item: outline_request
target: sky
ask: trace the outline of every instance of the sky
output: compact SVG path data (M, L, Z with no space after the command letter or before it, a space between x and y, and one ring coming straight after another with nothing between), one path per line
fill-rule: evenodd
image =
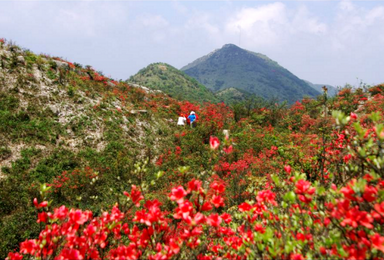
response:
M198 58L220 48L225 44L231 43L248 50L264 54L284 67L300 78L314 83L341 86L348 84L356 86L361 83L372 85L384 82L384 1L319 0L263 1L254 0L242 1L206 1L198 0L148 1L144 0L118 1L77 0L66 1L0 0L0 36L36 53L42 53L63 58L69 61L91 66L98 71L117 80L125 80L153 62L165 62L179 69Z

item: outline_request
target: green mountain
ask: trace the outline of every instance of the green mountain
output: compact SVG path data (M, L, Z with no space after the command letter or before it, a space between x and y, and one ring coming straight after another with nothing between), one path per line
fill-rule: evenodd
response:
M226 44L222 48L202 57L182 68L185 73L194 78L199 82L215 92L225 89L232 88L237 88L262 97L266 99L276 98L280 101L286 100L291 103L301 99L305 96L315 97L321 93L312 88L304 81L300 79L274 61L268 58L267 56L242 49L232 44Z
M142 69L128 80L129 83L133 83L145 86L153 89L160 90L165 93L176 99L202 103L203 102L213 102L217 104L218 100L210 90L183 72L165 63L154 63Z

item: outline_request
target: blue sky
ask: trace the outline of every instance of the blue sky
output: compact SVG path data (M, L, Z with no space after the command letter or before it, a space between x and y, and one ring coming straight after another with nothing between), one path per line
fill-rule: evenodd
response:
M347 83L356 85L361 81L367 84L375 84L384 82L384 1L358 1L340 0L318 1L314 0L300 1L167 1L96 1L92 0L76 1L8 1L0 0L0 38L3 37L37 53L44 53L64 58L70 61L92 66L96 69L111 77L124 80L149 64L155 62L165 62L179 68L227 43L232 43L249 50L265 54L301 78L312 82L342 86Z

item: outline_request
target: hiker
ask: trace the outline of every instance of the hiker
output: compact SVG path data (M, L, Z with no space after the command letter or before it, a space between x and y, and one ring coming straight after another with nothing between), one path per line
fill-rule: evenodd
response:
M189 114L188 118L190 122L191 128L195 127L196 126L196 122L195 124L197 118L196 113L193 111L191 111L190 116Z
M178 119L177 125L180 126L185 126L187 121L187 119L184 114L180 114L179 118Z

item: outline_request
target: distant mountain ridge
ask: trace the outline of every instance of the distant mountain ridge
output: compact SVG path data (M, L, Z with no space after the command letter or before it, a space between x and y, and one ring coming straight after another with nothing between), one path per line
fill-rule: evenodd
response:
M230 88L236 88L262 97L266 99L276 98L280 101L287 100L289 104L299 100L306 96L315 97L321 93L313 88L306 82L302 80L263 54L257 53L242 49L235 45L231 44L226 44L220 49L214 51L204 56L181 68L187 74L214 92L218 92Z
M323 88L324 86L327 87L327 91L329 96L333 96L337 95L338 91L339 90L335 87L327 84L315 84L308 81L306 81L310 86L321 93L323 92Z
M139 84L154 89L159 90L177 99L200 103L205 102L212 102L217 104L218 100L212 92L193 78L184 73L184 72L177 69L166 63L153 63L142 69L136 74L130 77L128 81L131 83Z

